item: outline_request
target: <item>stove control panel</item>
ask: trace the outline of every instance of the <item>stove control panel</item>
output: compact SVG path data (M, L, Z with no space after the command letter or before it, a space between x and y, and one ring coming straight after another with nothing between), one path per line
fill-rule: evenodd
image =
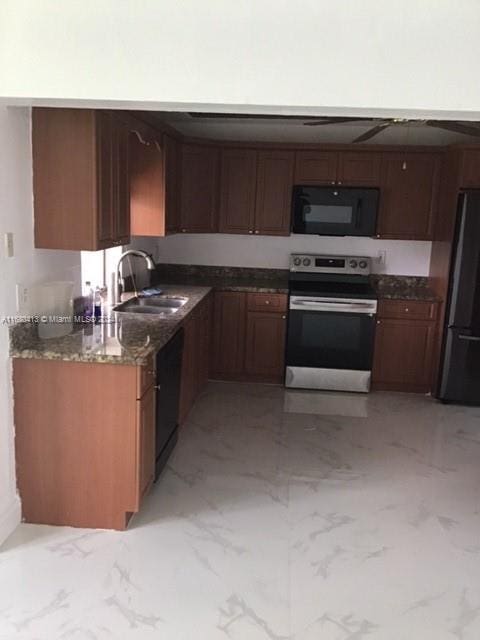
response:
M371 271L371 260L369 257L357 256L329 256L314 254L292 254L290 260L290 271L317 273L347 274L364 275L369 275Z

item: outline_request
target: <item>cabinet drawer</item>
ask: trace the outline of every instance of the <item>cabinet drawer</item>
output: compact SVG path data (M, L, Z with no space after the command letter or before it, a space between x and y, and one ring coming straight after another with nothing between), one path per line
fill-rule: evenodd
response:
M412 300L379 300L378 315L381 318L406 319L431 320L435 320L437 316L437 303L424 301Z
M140 399L143 395L154 382L156 374L155 369L155 362L154 355L150 356L146 365L137 368L137 399Z
M273 294L253 293L249 293L247 299L247 305L248 311L279 312L285 312L287 309L287 295L283 294Z

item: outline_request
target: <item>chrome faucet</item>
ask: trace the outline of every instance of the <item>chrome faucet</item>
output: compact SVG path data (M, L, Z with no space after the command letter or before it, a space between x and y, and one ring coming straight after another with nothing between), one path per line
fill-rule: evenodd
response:
M142 250L131 249L124 252L120 257L117 264L115 275L115 280L114 303L117 304L120 302L121 295L124 291L125 282L121 275L120 270L121 264L124 258L130 255L141 257L145 259L149 271L155 270L155 264L151 256ZM132 272L132 277L134 281L134 275ZM135 280L134 285L135 287Z

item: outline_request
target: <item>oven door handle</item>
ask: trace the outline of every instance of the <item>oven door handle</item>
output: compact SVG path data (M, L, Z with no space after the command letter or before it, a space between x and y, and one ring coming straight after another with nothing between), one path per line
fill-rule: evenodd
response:
M291 300L289 308L291 310L311 311L344 313L367 314L372 315L376 313L377 307L376 303L350 302L331 302L304 300Z

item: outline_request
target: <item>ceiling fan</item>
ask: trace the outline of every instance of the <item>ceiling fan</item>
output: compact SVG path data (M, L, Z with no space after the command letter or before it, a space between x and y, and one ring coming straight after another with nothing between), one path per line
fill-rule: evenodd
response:
M414 125L428 126L466 135L480 137L480 123L474 122L469 123L455 121L433 120L426 119L422 120L415 120L399 118L381 119L374 118L370 120L377 123L373 127L353 140L353 143L358 143L366 141L372 138L391 126ZM328 117L304 122L305 126L316 126L354 122L362 123L366 119L354 118Z
M334 124L375 122L374 126L351 142L360 143L369 140L391 126L427 126L475 137L480 137L480 122L464 122L443 120L390 118L369 118L347 117L325 117L321 118L293 115L286 115L215 113L190 112L189 115L194 118L217 119L235 119L296 120L303 121L304 126L320 126Z

